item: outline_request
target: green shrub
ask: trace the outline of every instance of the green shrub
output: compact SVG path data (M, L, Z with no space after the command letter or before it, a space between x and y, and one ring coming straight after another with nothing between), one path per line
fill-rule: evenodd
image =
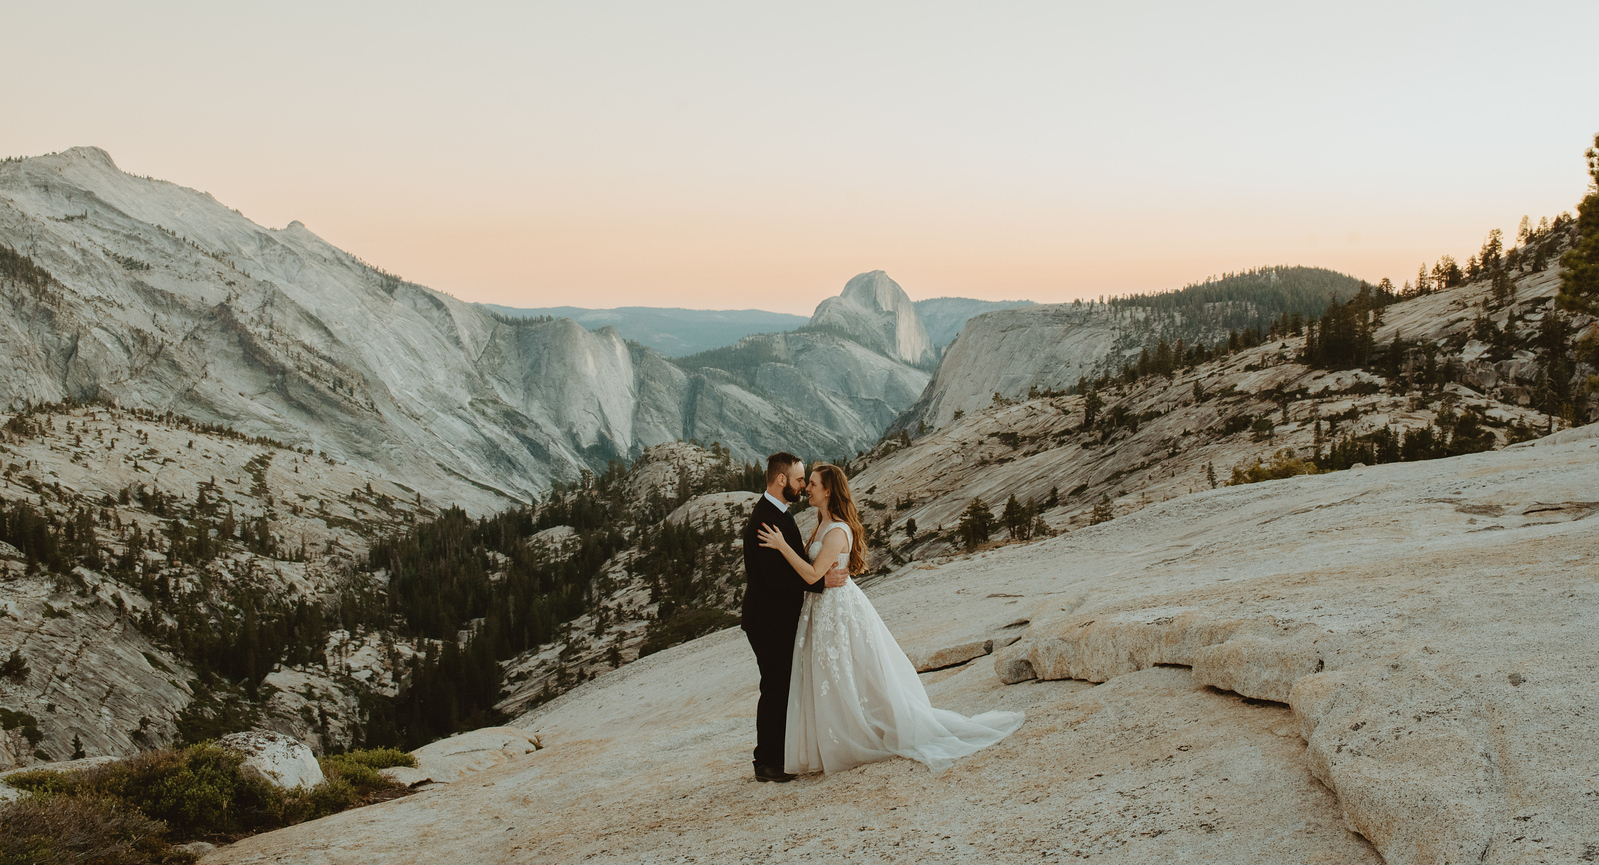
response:
M307 803L314 818L342 811L360 804L364 797L364 793L348 780L342 777L331 777L315 787L307 793Z
M46 797L56 795L67 795L77 792L77 782L73 775L56 771L43 769L30 769L6 775L5 783L18 789L39 794Z
M362 793L390 786L392 784L373 767L357 762L335 762L324 764L324 774L329 781L338 780L349 784Z
M139 831L161 840L166 834L176 841L236 836L291 825L361 805L375 793L401 787L380 775L379 768L416 764L412 755L387 748L321 758L326 780L310 789L282 790L265 779L242 770L242 755L207 742L180 750L165 749L146 752L124 760L75 772L32 770L11 774L6 783L32 794L24 800L46 808L63 807L71 818L94 822L84 815L99 812L117 839ZM166 847L133 846L100 859L85 854L102 848L111 835L89 833L76 841L51 841L52 847L34 849L26 834L16 837L8 829L0 843L0 865L37 861L130 863L187 862L193 859L167 858ZM38 822L36 813L24 810L18 820ZM70 833L50 838L79 837Z
M0 728L6 731L20 729L31 746L37 746L44 736L37 726L37 719L29 714L0 707Z
M195 862L195 855L173 848L164 836L167 828L161 821L153 820L111 797L34 795L0 805L0 865L64 865L82 863L101 865L175 865Z
M282 792L263 778L247 776L242 770L243 756L235 752L206 743L182 750L149 752L114 765L128 768L121 779L123 786L115 791L146 814L169 823L174 831L185 836L225 834L270 827L273 805Z
M375 770L399 766L413 767L417 765L415 757L410 753L394 748L374 748L376 749L358 750L320 758L325 773L331 763L341 766L348 764L359 764Z
M1301 475L1311 475L1321 473L1314 461L1297 459L1292 449L1281 449L1274 454L1271 462L1267 464L1258 458L1248 469L1241 466L1234 467L1228 486L1249 484Z
M201 744L180 751L167 749L146 752L124 760L71 773L36 770L12 775L7 783L45 797L96 797L113 799L167 825L174 834L186 839L232 834L274 827L283 792L264 779L245 775L241 768L243 756L210 744Z

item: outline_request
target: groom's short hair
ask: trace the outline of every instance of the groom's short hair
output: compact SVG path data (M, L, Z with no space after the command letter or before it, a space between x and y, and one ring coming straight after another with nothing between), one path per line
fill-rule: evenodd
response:
M769 456L767 461L766 480L768 485L774 483L779 475L788 474L793 465L802 461L799 457L786 451L775 453Z

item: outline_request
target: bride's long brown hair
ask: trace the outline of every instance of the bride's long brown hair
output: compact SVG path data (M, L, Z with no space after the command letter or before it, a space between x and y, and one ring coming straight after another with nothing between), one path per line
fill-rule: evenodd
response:
M819 475L823 487L827 494L827 510L834 520L843 522L850 528L851 546L848 567L849 573L858 575L865 570L865 530L858 513L843 470L833 464L820 463L813 465L813 472Z

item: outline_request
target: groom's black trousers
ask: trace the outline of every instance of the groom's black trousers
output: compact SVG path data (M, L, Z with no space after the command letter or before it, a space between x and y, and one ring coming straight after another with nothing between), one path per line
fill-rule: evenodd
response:
M757 709L757 743L753 754L755 762L777 770L783 770L786 721L794 645L795 627L776 627L746 634L757 660L760 673L760 694Z

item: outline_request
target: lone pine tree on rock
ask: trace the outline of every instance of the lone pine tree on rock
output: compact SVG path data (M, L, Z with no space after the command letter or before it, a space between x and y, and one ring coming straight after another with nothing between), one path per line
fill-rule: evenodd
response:
M1591 184L1589 192L1578 205L1577 231L1578 238L1573 247L1562 256L1561 263L1566 269L1561 275L1561 289L1556 299L1558 307L1570 311L1599 316L1599 133L1595 133L1593 147L1588 148L1585 153Z

